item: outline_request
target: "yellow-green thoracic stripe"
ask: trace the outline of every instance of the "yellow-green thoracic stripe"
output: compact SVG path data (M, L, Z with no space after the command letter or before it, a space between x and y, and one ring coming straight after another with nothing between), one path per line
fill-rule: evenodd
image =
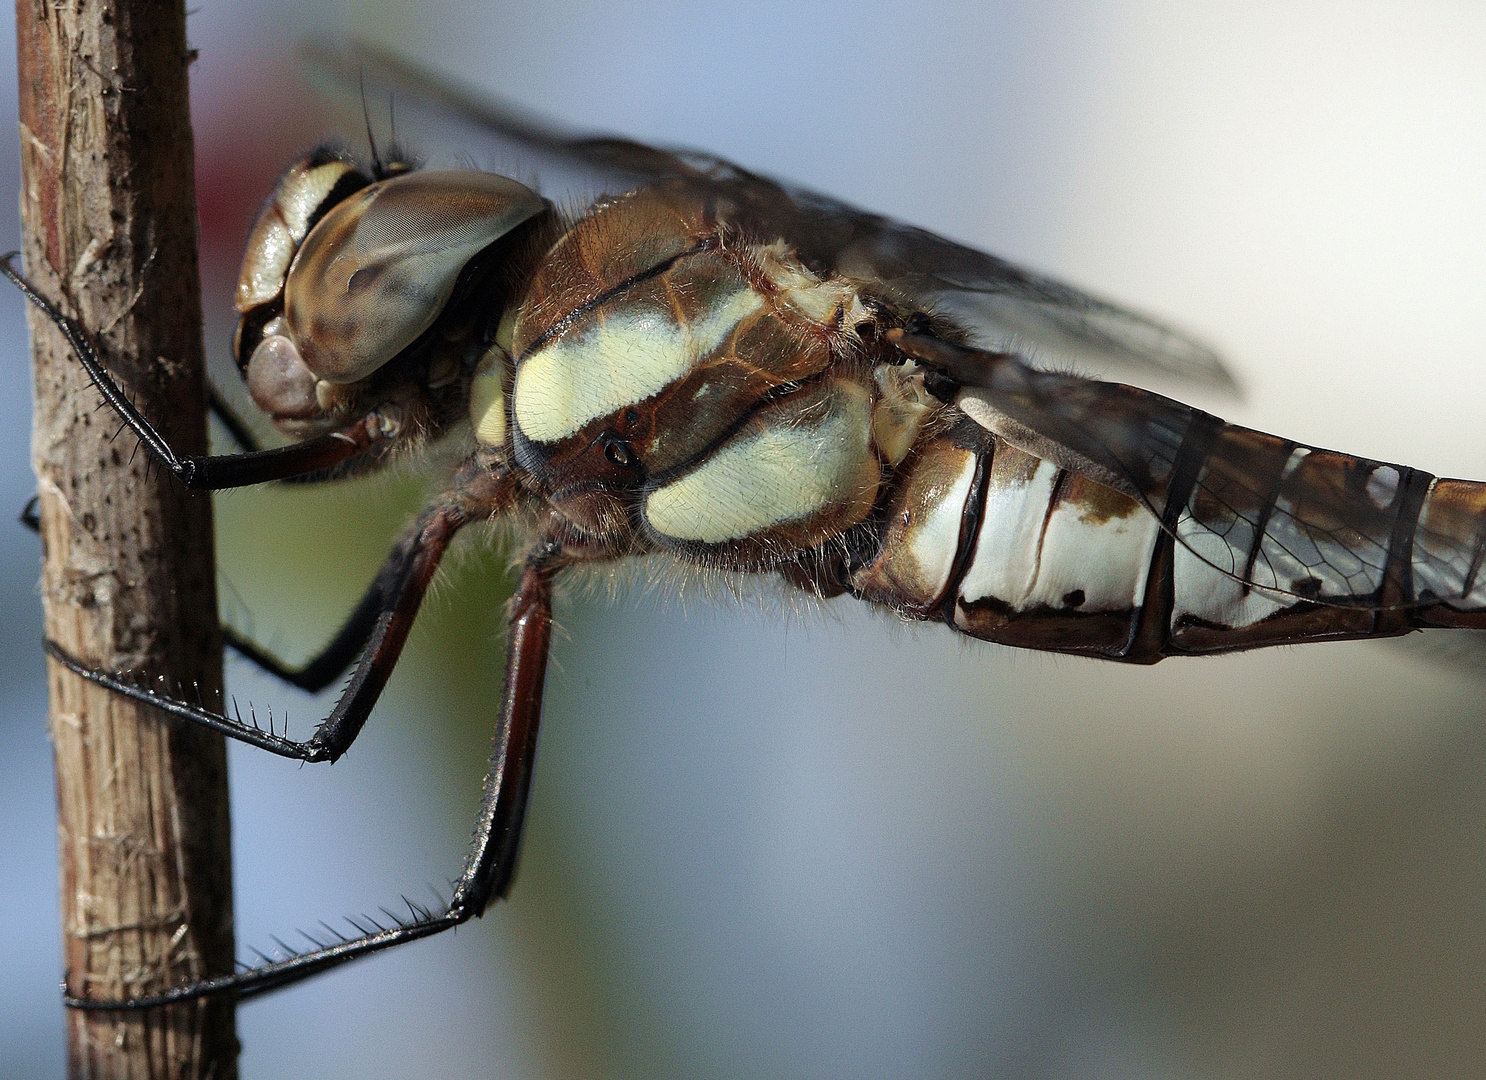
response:
M589 327L569 332L523 358L516 373L513 400L515 421L526 438L536 442L555 442L575 434L592 421L647 400L684 375L723 344L741 321L759 309L764 299L751 288L742 287L722 295L700 318L678 323L672 310L656 306L631 307L612 312L599 311Z
M842 382L806 416L787 410L774 412L769 421L745 428L710 454L694 470L648 494L644 508L647 521L656 532L677 541L718 544L759 534L773 526L808 519L841 501L855 499L872 458L868 447L869 411L865 392L860 387Z

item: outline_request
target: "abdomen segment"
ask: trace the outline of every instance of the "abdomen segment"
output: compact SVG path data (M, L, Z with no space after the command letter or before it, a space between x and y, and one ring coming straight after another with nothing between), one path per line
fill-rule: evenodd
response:
M941 620L972 636L1005 644L1149 663L1168 655L1198 654L1317 640L1391 635L1426 626L1486 627L1486 486L1308 447L1216 420L1161 399L1173 449L1149 498L1139 499L1016 447L969 421L923 441L897 472L877 555L851 577L858 595L914 617Z

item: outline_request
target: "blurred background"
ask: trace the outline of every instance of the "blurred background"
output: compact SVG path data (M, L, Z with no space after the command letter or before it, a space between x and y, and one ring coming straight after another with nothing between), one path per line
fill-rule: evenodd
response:
M1219 1077L1482 1075L1486 1070L1486 669L1428 639L1309 647L1135 669L964 643L942 628L906 629L845 599L806 615L626 590L564 603L521 873L513 899L460 931L360 963L241 1009L244 1077ZM294 44L308 36L357 34L573 126L697 146L976 245L1169 318L1222 347L1247 392L1241 402L1163 386L1236 422L1445 475L1485 478L1486 10L1462 3L1215 4L1087 0L1029 8L1009 3L379 3L236 0L197 6L190 22L209 352L225 385L231 285L250 221L286 161L340 127L297 73ZM239 953L322 918L374 909L455 874L472 822L498 687L505 556L475 544L450 567L365 735L336 767L306 768L232 748ZM46 733L35 539L10 518L28 497L29 365L19 298L0 291L0 738L1 1077L63 1075L51 759ZM303 656L337 627L429 482L416 475L329 490L236 492L217 499L223 614L288 655ZM306 725L326 707L229 661L229 689ZM16 206L17 146L0 139L0 203ZM14 116L13 39L0 46L0 110ZM7 211L0 247L18 243Z

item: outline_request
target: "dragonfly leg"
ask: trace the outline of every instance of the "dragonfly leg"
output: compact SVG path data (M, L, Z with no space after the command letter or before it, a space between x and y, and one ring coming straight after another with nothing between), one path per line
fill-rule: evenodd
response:
M388 605L396 606L398 589L405 588L420 553L419 534L410 531L397 542L355 608L332 639L311 658L298 666L287 663L247 636L224 624L221 630L226 644L258 668L291 685L311 693L318 693L331 683L357 659L372 638Z
M240 454L208 456L177 455L162 434L138 411L105 368L80 322L65 315L40 293L10 264L16 253L0 257L0 272L54 323L80 361L101 395L156 459L187 486L196 489L216 490L294 478L316 478L368 453L384 449L392 433L398 430L397 419L375 410L343 429L283 447L251 450ZM241 423L225 422L235 438L253 441Z
M236 460L246 455L266 453L257 437L216 387L209 384L207 389L209 410L219 421L243 454L219 456L221 460ZM299 484L332 480L342 478L342 470L333 467L309 472L279 477L282 481ZM40 532L39 495L33 495L27 502L18 516L20 523L33 532ZM332 438L340 437L337 432Z
M528 556L519 587L509 603L506 669L499 717L472 848L450 902L450 910L479 916L492 899L505 897L514 878L534 762L551 634L552 612L552 583L557 573L566 563L560 545L542 544Z
M348 961L457 926L483 913L491 900L503 896L513 880L533 767L551 633L553 579L567 561L560 543L543 542L527 558L520 585L508 608L509 634L504 690L474 840L448 905L440 913L405 900L409 912L405 918L383 910L392 923L385 926L368 918L360 936L329 941L314 940L317 947L223 977L186 984L161 993L119 1001L88 1000L68 988L67 1005L92 1010L138 1010L224 993L244 998L285 986Z
M266 452L260 439L218 388L209 383L207 389L207 403L210 414L216 418L239 449L246 454L260 454ZM280 481L292 484L310 484L344 478L346 471L343 467L280 477ZM223 455L223 457L238 457L242 455Z
M402 539L355 612L327 649L300 672L277 665L290 673L289 681L325 686L359 647L365 647L343 694L310 738L299 741L185 700L157 692L125 676L110 673L74 657L50 640L44 646L52 657L77 674L122 695L151 705L171 716L215 730L224 735L285 757L306 761L335 761L357 737L400 655L422 599L447 546L461 527L507 508L516 488L509 472L471 465L456 480L456 486L422 512ZM263 650L251 645L251 657L274 663Z
M392 551L354 610L332 640L310 659L297 667L282 660L244 634L224 624L221 629L226 644L259 668L289 684L312 693L321 691L353 662L369 641L389 596L408 571L410 562L418 552L410 537L405 537ZM38 510L39 496L32 496L19 516L20 523L33 532L41 531Z

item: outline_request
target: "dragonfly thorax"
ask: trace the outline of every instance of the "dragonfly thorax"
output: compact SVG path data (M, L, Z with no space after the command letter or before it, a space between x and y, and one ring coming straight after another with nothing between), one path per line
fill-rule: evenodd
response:
M634 512L622 515L650 546L750 563L774 549L808 547L865 519L881 481L881 466L871 444L872 387L853 328L866 317L850 285L821 281L780 250L729 242L725 211L682 188L656 187L606 201L562 236L540 264L514 322L511 346L515 364L512 408L515 461L545 485L553 504L587 528L597 508L609 521L618 502Z

